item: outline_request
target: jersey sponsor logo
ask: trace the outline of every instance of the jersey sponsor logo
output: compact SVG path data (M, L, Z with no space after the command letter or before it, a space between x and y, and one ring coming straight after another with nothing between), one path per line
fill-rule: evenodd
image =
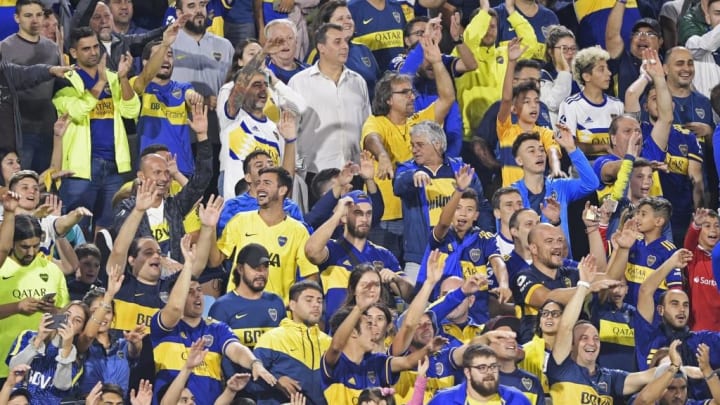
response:
M584 392L581 395L581 404L586 405L584 404L593 405L612 405L613 402L611 398L603 397L597 395L592 393Z
M16 299L21 300L25 298L32 297L41 297L48 293L45 288L40 288L38 289L25 289L21 290L17 289L12 290L12 296Z
M269 260L270 258L269 265L272 266L277 267L281 267L280 255L276 253L269 253Z
M245 318L248 314L236 314L235 317L235 319L241 319Z
M28 380L29 384L38 386L43 390L51 388L50 385L52 381L52 376L47 376L40 372L30 370L30 375Z
M716 281L713 279L706 278L702 276L696 276L692 279L694 283L703 285L708 286L716 287L717 285Z
M138 312L137 317L135 324L138 325L144 325L148 327L150 327L152 318L153 315L139 313Z
M373 21L374 18L370 17L372 18L367 19L363 19L362 23L364 24L362 25L366 25Z

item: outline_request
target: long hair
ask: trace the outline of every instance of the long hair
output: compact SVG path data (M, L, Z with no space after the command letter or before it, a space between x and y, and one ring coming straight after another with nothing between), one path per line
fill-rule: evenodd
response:
M393 72L388 72L376 83L374 97L372 103L372 114L378 116L384 116L389 113L390 109L388 102L392 96L392 84L404 82L412 83L412 79L410 76Z

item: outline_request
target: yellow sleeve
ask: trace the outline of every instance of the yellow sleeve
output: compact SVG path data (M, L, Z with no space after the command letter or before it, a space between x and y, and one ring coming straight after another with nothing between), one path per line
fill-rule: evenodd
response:
M618 201L626 195L628 185L630 177L632 172L634 162L628 159L623 159L620 169L618 172L615 183L613 184L611 192L611 197L616 201Z
M502 141L509 133L509 131L512 126L512 122L511 118L512 114L509 114L505 121L501 121L496 118L496 129L498 141Z
M236 236L237 235L241 235L240 231L240 227L237 222L243 217L237 217L237 216L229 221L224 229L220 238L217 242L217 247L226 257L231 258L232 253L235 248L240 242Z
M304 233L296 235L301 239L299 248L297 249L296 256L296 262L299 269L299 273L301 277L305 278L313 275L319 272L318 268L308 260L305 254L305 246L306 242L309 238L309 235L306 229L303 228Z
M555 149L559 152L561 157L562 150L555 140L553 133L550 129L543 127L536 127L540 135L541 141L546 151L551 149Z
M367 119L363 125L362 129L360 145L361 150L364 149L363 146L365 138L371 133L375 133L379 135L382 141L387 149L387 146L384 138L383 137L383 132L379 124L377 117L371 114Z
M478 14L470 21L463 34L465 42L475 55L475 50L481 46L480 44L488 29L492 18L488 12L484 10L480 10Z

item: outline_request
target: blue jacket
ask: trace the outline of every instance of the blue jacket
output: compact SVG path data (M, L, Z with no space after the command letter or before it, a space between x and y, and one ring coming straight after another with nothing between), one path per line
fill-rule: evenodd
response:
M464 164L461 158L453 158L445 157L444 164L433 174L429 169L418 165L412 160L399 164L394 178L393 185L394 194L402 199L404 234L404 261L409 262L421 263L430 237L431 226L430 209L442 209L454 190L454 175ZM438 180L450 182L453 186L448 189L449 194L442 196L441 201L428 201L426 187L416 188L413 183L413 176L417 170L424 170L433 180L433 184L437 186ZM480 215L478 220L480 228L485 231L494 232L495 228L494 216L490 204L484 195L482 185L475 174L470 186L478 193Z
M581 150L577 149L568 155L572 164L580 175L578 179L571 178L549 179L545 179L545 198L553 197L560 203L561 209L560 215L562 228L565 235L569 235L569 222L567 208L570 203L580 199L595 191L599 187L600 183L597 177L584 154ZM518 189L522 197L524 207L530 208L529 192L523 178L512 185L514 188ZM537 214L541 216L541 222L549 222L547 218L542 215L542 211ZM568 245L571 251L571 243L568 237Z
M467 402L467 381L446 390L439 391L429 403L428 405L444 405L448 404L465 405ZM500 385L498 387L498 392L504 404L513 405L531 405L529 399L520 391L512 387Z

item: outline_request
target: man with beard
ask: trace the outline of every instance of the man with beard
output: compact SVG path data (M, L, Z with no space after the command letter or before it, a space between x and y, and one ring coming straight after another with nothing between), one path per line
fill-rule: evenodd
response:
M405 278L397 260L390 251L367 240L372 223L372 202L366 193L358 190L346 194L339 200L332 216L310 236L305 245L305 253L312 264L318 265L326 299L325 324L345 302L350 275L356 265L363 263L371 263L381 268L380 275L383 282L389 283L405 300L410 301L413 287L410 281ZM344 224L344 233L339 239L331 239L333 233L340 224Z
M139 115L140 102L129 81L128 76L132 62L130 57L124 55L116 73L106 68L107 55L102 55L97 36L88 26L72 30L70 55L78 61L73 75L68 73L59 85L60 89L55 94L53 102L59 114L68 114L71 121L63 138L62 169L74 172L73 177L63 180L60 193L65 209L72 210L82 205L94 212L94 228L108 228L112 223L112 198L122 185L121 174L131 171L131 158L123 118L134 119ZM91 227L84 225L86 234L92 233Z
M286 316L285 306L281 298L275 294L264 291L267 284L270 260L268 251L261 245L252 243L242 247L237 256L237 264L233 270L232 275L233 283L237 285L234 290L219 298L210 308L209 318L226 323L233 331L242 344L251 349L262 335L273 328L277 327ZM223 372L227 377L243 371L227 360L223 358Z
M224 84L226 76L231 64L234 51L232 44L226 39L207 32L207 0L178 0L175 5L178 19L187 21L178 34L177 39L172 46L175 61L171 79L181 82L190 82L194 89L205 98L205 103L211 111L215 111L217 104L217 97L220 87ZM216 114L210 114L209 129L209 138L214 145L219 143L219 127Z
M323 303L322 289L317 283L310 281L303 281L291 286L289 294L289 306L292 316L281 320L280 326L265 333L258 340L254 352L257 357L277 379L279 391L268 388L257 394L257 400L259 404L277 405L287 403L291 395L301 391L311 405L325 405L325 399L322 392L320 363L321 355L330 347L331 337L319 330L318 323L322 317Z
M499 384L499 365L495 352L490 347L479 344L473 344L466 349L462 357L463 371L466 381L459 385L439 393L430 401L428 405L453 404L480 404L503 403L518 405L530 405L530 401L517 389Z
M46 81L23 91L18 94L18 105L20 109L20 126L22 133L22 143L15 145L22 159L23 167L40 173L50 166L50 161L52 150L52 125L56 115L54 107L51 102L53 89L53 82ZM39 0L21 0L16 3L15 18L19 24L18 32L0 42L0 53L3 61L20 65L32 65L37 64L60 65L60 58L56 44L40 35L44 18L43 5ZM5 136L16 142L17 138Z
M292 179L285 169L277 167L266 167L259 171L259 183L256 187L259 210L239 213L228 222L219 240L215 244L215 235L213 235L209 263L210 268L217 266L230 257L235 257L241 248L250 243L258 243L268 249L270 273L268 280L267 290L281 296L284 302L288 303L290 286L298 281L298 277L317 279L317 267L306 258L304 247L310 234L302 223L287 216L283 208L283 201L290 194L292 187ZM231 279L228 285L228 292L236 287Z
M192 157L190 128L187 124L188 115L187 110L197 103L203 104L203 97L193 89L190 83L181 83L171 80L174 62L173 53L171 48L184 21L178 19L165 31L162 41L154 41L146 45L142 56L144 68L140 74L134 78L133 89L141 98L142 106L137 126L141 151L151 144L162 144L167 146L170 153L175 156L178 170L187 177L192 177L195 168Z

